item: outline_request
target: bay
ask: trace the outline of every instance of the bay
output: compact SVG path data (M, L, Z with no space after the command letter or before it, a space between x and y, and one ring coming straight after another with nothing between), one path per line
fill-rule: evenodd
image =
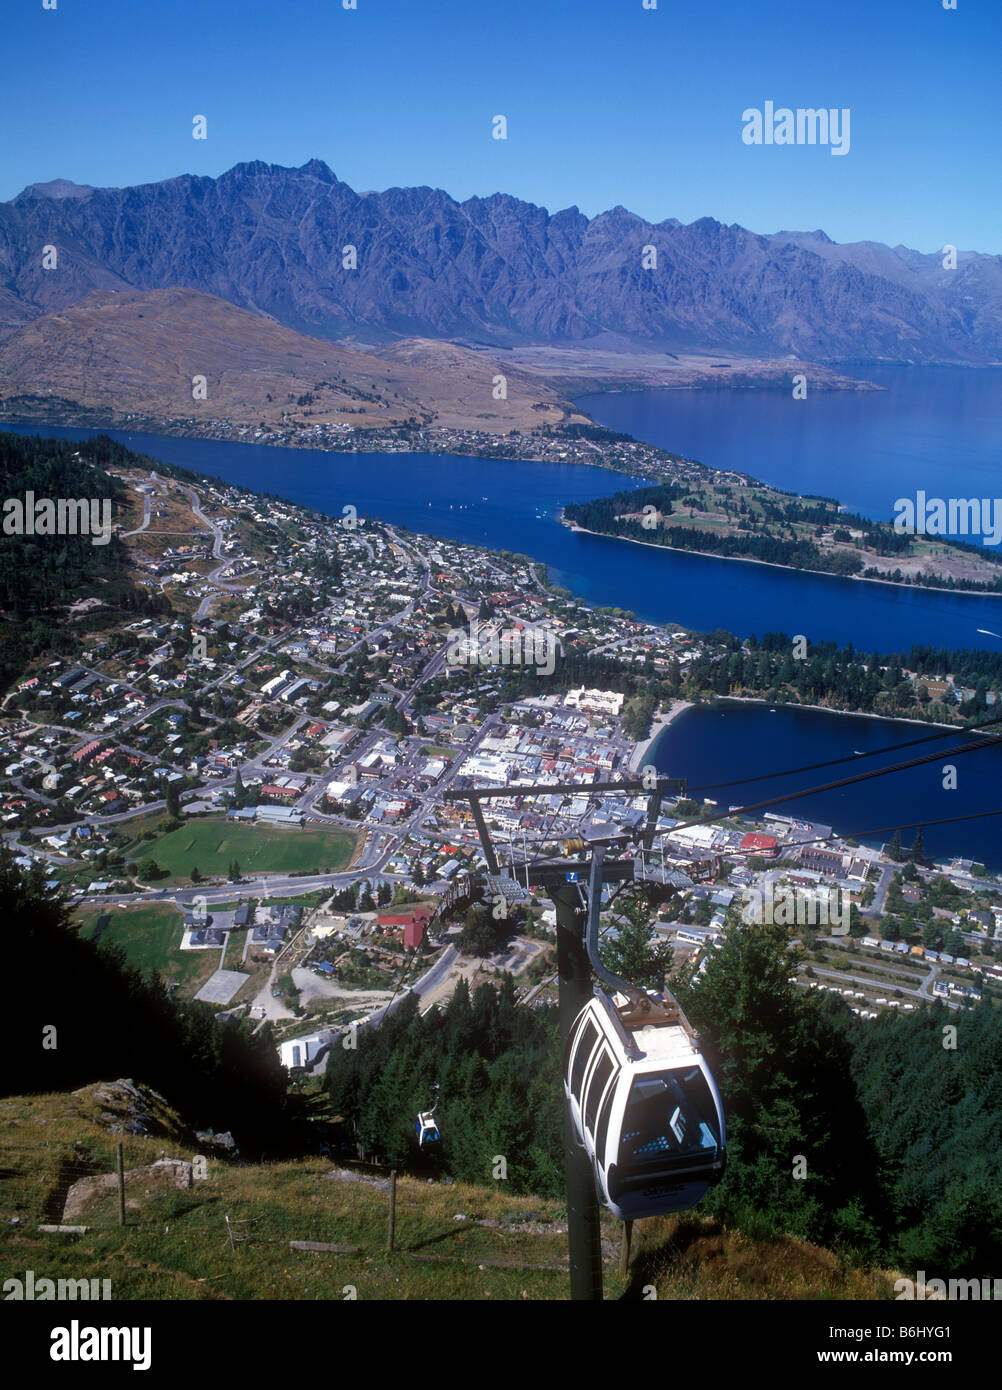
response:
M938 732L914 723L792 707L724 700L689 708L660 734L649 755L661 775L689 778L691 794L716 800L720 810L776 797L785 797L770 811L832 826L835 832L875 845L891 841L891 834L861 834L900 824L910 815L920 822L1002 809L1002 744L952 758L945 756L949 748L975 741L973 736L943 729L942 742L817 770L787 778L776 777L775 772L866 752ZM927 859L964 857L979 860L995 871L1002 870L1002 817L933 826L922 831ZM795 799L784 794L939 750L945 754L942 760L835 790ZM943 767L951 762L956 767L957 789L944 790ZM906 850L914 839L914 831L904 830L901 839ZM747 778L755 780L728 788L714 785Z
M928 497L1002 497L1002 368L873 366L846 370L885 389L871 392L824 391L808 389L806 400L793 400L792 390L662 389L586 395L576 402L599 423L712 466L744 472L783 490L836 497L850 509L879 520L892 520L895 500L925 491Z

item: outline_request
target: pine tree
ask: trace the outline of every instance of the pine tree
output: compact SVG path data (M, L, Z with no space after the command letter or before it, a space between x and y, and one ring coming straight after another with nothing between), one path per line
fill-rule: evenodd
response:
M661 984L664 973L664 956L657 948L655 931L649 920L649 909L642 899L634 898L626 907L627 920L616 922L617 939L602 942L602 958L611 970L632 985L652 987Z

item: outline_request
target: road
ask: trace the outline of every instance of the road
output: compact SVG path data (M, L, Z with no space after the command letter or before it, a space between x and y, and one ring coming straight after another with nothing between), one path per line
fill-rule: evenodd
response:
M363 1019L357 1020L356 1030L368 1026L378 1026L388 1013L394 1012L410 992L414 992L420 1000L432 993L444 980L459 954L454 947L448 945L439 958L426 973L407 990L401 990L391 1001ZM311 1075L322 1076L326 1070L328 1048L321 1052L311 1070ZM256 1003L267 1008L269 1003L279 1003L269 995L269 1001L259 997Z
M832 971L813 964L811 967L815 975L841 981L849 981L866 987L872 991L884 990L887 994L898 992L916 999L931 1000L937 997L933 995L931 986L939 973L931 966L929 972L918 989L911 989L896 979L889 979L886 985L872 978L843 972ZM961 1009L964 1005L944 998L941 1002L954 1009Z
M202 600L193 617L194 622L206 617L220 592L231 593L239 593L245 584L223 584L220 578L231 562L223 559L224 534L221 528L201 510L199 496L193 488L180 483L175 483L175 487L189 498L193 515L213 536L212 557L222 561L207 577L207 582L215 587L216 592L209 593Z
M407 990L402 991L394 1000L359 1022L358 1026L378 1026L387 1014L394 1012L409 992L414 992L421 1000L439 987L447 975L458 955L456 948L449 945L438 959L424 975Z
M121 533L121 538L124 539L139 534L144 531L149 527L151 516L152 495L148 493L144 495L144 516L141 525L133 530L128 532ZM150 477L151 482L155 482L159 481L155 472L151 472Z
M860 910L860 917L878 919L882 917L887 894L897 866L892 864L883 864L878 882L876 887L873 901L868 908Z

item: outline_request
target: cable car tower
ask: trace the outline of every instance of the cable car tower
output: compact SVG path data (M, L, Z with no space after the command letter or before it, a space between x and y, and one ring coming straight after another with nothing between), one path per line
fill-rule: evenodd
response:
M690 1208L723 1173L725 1140L722 1107L713 1079L698 1050L698 1038L671 994L647 991L615 976L600 960L598 933L603 887L643 881L669 892L692 885L687 875L651 863L650 856L663 794L686 791L685 779L662 778L590 784L588 794L649 792L646 825L633 829L593 821L578 838L564 839L560 856L529 859L502 869L485 820L482 803L491 799L582 792L580 783L446 791L445 801L469 801L487 867L486 886L493 900L499 892L509 901L528 898L530 884L540 887L556 907L560 1034L564 1060L564 1145L572 1300L601 1300L603 1283L598 1196L622 1220ZM606 988L593 988L592 971Z

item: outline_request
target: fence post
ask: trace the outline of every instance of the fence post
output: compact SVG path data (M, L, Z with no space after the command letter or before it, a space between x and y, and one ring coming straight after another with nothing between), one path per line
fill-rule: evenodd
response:
M394 1168L390 1175L390 1190L387 1251L394 1251L395 1223L396 1172Z
M628 1276L630 1260L632 1230L633 1222L627 1219L623 1224L622 1241L620 1259L620 1276L625 1280Z
M123 1144L120 1140L117 1144L116 1162L118 1197L118 1224L124 1226L126 1222L124 1168Z

